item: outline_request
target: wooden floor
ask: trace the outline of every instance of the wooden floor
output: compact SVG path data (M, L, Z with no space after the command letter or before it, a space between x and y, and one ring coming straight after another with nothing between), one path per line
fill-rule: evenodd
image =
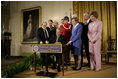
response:
M77 71L72 70L72 67L75 65L72 65L68 67L68 71L65 70L65 74L66 75L62 76L62 72L58 72L57 71L56 69L52 70L53 69L49 68L49 72L53 72L57 72L57 74L58 75L54 78L117 78L117 58L112 57L111 59L110 57L110 63L108 64L104 64L106 63L102 62L102 67L101 71L95 72L96 71L91 71L90 68L85 66L84 67L83 66L81 70ZM33 72L35 71L28 70L26 71L25 71L14 76L16 78L49 78L51 77L39 76L35 76L37 75ZM45 69L45 68L46 67L37 69L37 73ZM71 60L71 64L75 63L74 62L72 58ZM87 62L85 58L84 61L85 64Z

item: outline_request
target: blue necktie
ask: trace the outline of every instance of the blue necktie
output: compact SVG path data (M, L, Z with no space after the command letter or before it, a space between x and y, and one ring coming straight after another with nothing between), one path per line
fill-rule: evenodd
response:
M87 21L86 20L85 25L87 25Z

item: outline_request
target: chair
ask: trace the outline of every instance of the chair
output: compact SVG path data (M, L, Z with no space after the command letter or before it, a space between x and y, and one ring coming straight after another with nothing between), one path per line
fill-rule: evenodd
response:
M103 51L101 51L101 62L103 58L103 54L105 57L105 63L108 63L106 61L107 53Z
M117 48L116 42L117 44L116 39L111 39L111 36L110 39L107 40L108 47L106 52L107 54L107 61L109 64L109 59L110 55L115 54L113 55L117 55L117 50L116 46Z

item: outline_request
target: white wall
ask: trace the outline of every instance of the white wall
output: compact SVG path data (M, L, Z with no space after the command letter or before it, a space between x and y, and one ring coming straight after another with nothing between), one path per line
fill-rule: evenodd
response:
M70 8L73 9L73 2L67 1L47 1L49 2L41 1L29 1L25 2L27 1L24 1L20 2L11 2L10 5L10 30L12 34L11 50L11 56L19 56L25 53L26 53L30 52L31 48L31 44L21 44L21 10L24 9L30 8L34 7L41 6L42 10L42 21L48 21L50 19L58 21L60 24L60 21L63 17L67 15L68 16L70 16L70 12L69 10ZM73 13L73 10L72 11Z

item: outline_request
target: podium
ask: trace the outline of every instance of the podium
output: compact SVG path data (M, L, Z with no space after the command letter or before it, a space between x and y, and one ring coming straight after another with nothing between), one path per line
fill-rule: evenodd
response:
M46 57L46 65L45 67L47 72L48 71L48 64L47 64L47 53L61 53L62 54L62 74L64 76L64 59L65 59L65 55L68 55L66 51L67 51L67 46L66 45L59 44L57 45L57 44L37 44L37 45L33 45L33 52L34 52L34 71L36 73L36 52L45 53L45 57ZM67 56L66 56L66 62L65 63L66 64L66 71L68 69L68 66L67 66ZM46 74L42 76L45 76L47 74L47 75L50 74L49 72L46 73L45 71L44 73L42 72L41 73ZM47 73L48 73L48 74Z

